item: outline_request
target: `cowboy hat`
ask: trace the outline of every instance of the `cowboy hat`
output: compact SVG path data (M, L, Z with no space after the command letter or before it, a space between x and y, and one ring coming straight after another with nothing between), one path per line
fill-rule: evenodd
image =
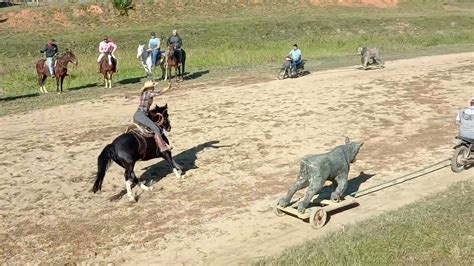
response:
M141 89L142 92L149 89L154 88L155 88L156 83L152 81L146 81L144 84L144 85Z

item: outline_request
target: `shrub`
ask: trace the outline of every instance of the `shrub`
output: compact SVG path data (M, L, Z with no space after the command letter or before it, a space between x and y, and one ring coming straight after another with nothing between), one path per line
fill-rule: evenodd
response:
M128 17L128 11L129 9L133 9L132 2L132 0L112 0L112 3L114 7L119 13L122 16L127 15Z

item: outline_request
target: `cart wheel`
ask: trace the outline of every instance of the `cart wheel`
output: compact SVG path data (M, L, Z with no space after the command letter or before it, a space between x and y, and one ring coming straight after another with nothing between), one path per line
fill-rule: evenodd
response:
M278 208L278 201L276 201L273 205L272 207L273 211L276 215L280 217L285 215L285 213Z
M315 229L319 229L323 227L325 224L327 220L327 213L324 209L320 208L315 208L315 209L311 214L310 218L310 222L311 226Z

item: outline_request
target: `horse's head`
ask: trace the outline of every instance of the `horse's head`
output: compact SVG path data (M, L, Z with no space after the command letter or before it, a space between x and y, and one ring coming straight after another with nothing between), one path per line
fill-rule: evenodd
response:
M175 45L172 44L168 45L168 55L170 58L174 56L175 51L174 46Z
M145 50L144 45L140 44L139 45L137 49L137 56L136 54L137 59L140 59Z
M76 65L76 66L78 65L78 61L77 61L76 57L72 51L73 50L66 49L66 51L64 55L63 55L67 60L67 61L72 63Z
M149 111L152 121L153 121L159 125L159 127L160 127L169 132L171 131L171 125L169 119L168 109L167 104L165 106L161 107L157 105L152 109Z

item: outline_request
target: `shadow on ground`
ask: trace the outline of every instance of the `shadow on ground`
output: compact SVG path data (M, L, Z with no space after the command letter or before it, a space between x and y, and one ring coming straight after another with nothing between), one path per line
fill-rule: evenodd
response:
M215 149L227 147L231 147L228 145L216 145L221 141L213 140L215 141L210 141L200 144L182 152L176 155L173 155L173 159L180 165L183 171L183 174L190 170L199 168L196 164L197 158L198 153L210 148ZM149 185L153 185L158 182L169 174L173 173L172 168L165 160L161 159L159 162L143 169L145 171L139 179L145 181L145 184ZM111 201L115 201L121 199L127 193L125 188L121 191L115 195L110 198ZM137 195L137 201L139 196Z
M24 98L28 98L35 97L41 95L38 93L32 93L30 94L21 95L15 96L11 96L0 98L0 102L5 101L5 102L7 101L11 101Z

